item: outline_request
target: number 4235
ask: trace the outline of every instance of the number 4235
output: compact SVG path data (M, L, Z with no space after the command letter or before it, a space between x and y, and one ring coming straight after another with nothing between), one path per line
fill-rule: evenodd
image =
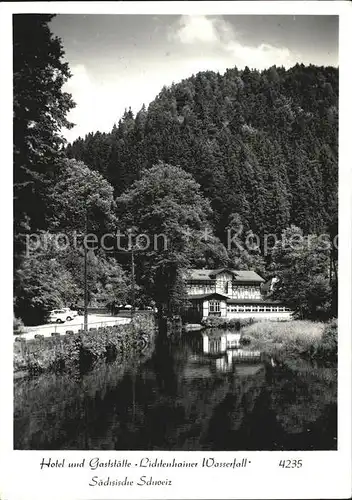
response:
M280 460L278 466L284 468L301 468L303 464L302 458L297 460L293 459L294 460Z

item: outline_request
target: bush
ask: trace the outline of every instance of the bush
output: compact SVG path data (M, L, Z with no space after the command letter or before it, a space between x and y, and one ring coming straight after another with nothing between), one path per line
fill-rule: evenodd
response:
M323 362L335 362L337 359L337 321L333 320L328 323L319 322L315 322L307 320L298 320L289 322L271 322L265 321L256 323L245 327L242 332L241 342L243 346L250 342L252 348L260 350L270 355L279 353L285 357L302 357L319 360Z
M237 331L244 327L253 324L255 320L252 318L231 318L217 317L211 316L202 320L201 324L208 328L235 328Z
M151 345L154 337L155 329L154 315L148 315L144 314L143 317L136 316L132 324L128 325L105 327L92 331L87 334L82 333L73 335L55 336L15 343L14 350L14 371L27 370L32 374L38 374L46 371L59 372L65 371L69 372L78 368L83 372L90 370L98 361L106 359L110 361L115 359L118 355L125 358L136 353L143 351L146 346Z
M315 354L314 352L315 357L330 361L337 361L338 341L338 329L337 320L335 319L329 322L324 329L321 339L321 341L317 348Z
M338 324L336 319L332 319L327 325L324 329L322 336L322 343L327 343L337 347L338 335Z
M201 324L206 327L213 328L217 328L223 326L224 322L224 318L218 317L213 316L215 317L209 316L211 317L207 317L201 321Z
M14 317L13 322L13 331L15 335L16 335L20 334L24 332L24 324L21 318L18 318Z
M249 336L243 335L242 335L240 339L240 345L245 346L249 345L251 342L251 338Z

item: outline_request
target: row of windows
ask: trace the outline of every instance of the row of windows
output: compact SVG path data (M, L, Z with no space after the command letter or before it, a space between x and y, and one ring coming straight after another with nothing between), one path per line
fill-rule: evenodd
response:
M253 286L239 285L236 283L231 283L231 281L221 282L223 283L215 282L216 281L210 282L206 282L202 283L192 282L188 281L187 286L189 288L197 288L204 289L209 288L213 289L218 288L220 289L226 287L229 288L231 284L234 290L253 292L260 290L260 286Z
M232 295L234 299L235 298L260 298L261 296L261 295L260 291L248 292L250 291L234 291Z
M231 305L227 307L227 311L230 312L288 312L289 310L288 308L281 306L271 306L267 305L265 306L249 305Z
M215 286L211 285L199 286L193 286L193 285L188 287L188 291L191 293L208 293L215 292Z
M227 312L286 312L290 310L284 306L264 305L227 305ZM210 300L209 303L209 313L216 313L220 312L220 301L216 300Z
M196 292L201 293L209 293L217 291L221 293L229 293L230 290L229 283L226 283L221 286L213 284L195 285L188 285L188 291L192 293ZM260 287L249 287L233 285L232 290L233 294L242 293L251 294L255 294L260 295Z
M235 288L234 286L234 291L244 292L255 293L260 293L260 287L254 287L236 286Z

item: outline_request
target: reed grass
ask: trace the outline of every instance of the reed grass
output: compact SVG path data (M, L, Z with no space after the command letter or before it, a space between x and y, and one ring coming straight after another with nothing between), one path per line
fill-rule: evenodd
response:
M314 358L329 358L329 360L335 359L337 355L337 324L336 320L328 323L303 320L298 320L287 322L259 322L243 327L241 341L244 344L249 345L251 349L263 351L270 355L277 355L279 354L287 356L305 355Z

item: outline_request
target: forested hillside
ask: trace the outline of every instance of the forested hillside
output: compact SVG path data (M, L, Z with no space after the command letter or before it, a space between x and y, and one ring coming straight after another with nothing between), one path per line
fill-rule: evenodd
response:
M179 167L192 174L211 203L216 234L224 241L225 230L233 213L239 214L245 229L250 229L261 236L266 232L279 234L292 223L307 233L329 231L336 232L336 226L338 161L337 133L338 121L338 69L331 67L297 65L290 69L273 67L265 71L228 69L224 75L212 72L203 72L162 90L148 108L141 109L135 117L129 109L110 133L92 133L68 146L67 154L86 163L89 167L100 172L112 184L116 195L120 195L136 179L140 178L143 168L149 168L160 160Z
M147 109L143 107L135 117L129 109L109 133L95 132L65 147L61 129L72 126L65 116L76 105L63 88L71 76L61 40L52 34L49 26L53 15L20 15L15 18L13 37L14 57L14 314L28 323L41 322L50 309L83 301L85 258L84 238L88 233L101 243L89 250L87 278L89 303L107 306L130 302L133 295L140 306L157 304L160 311L170 314L180 311L185 298L182 273L187 267L254 269L265 278L280 276L279 297L303 316L317 317L319 311L330 316L336 314L337 250L332 243L337 232L338 122L338 68L297 65L290 69L273 67L264 71L230 69L223 75L212 72L203 72L163 89ZM279 243L267 252L263 243L268 233L305 241L300 249ZM134 236L125 248L103 247L106 237L119 231ZM163 234L168 240L165 247L137 248L136 240L141 233L152 239ZM327 243L323 248L317 243L310 245L311 237L326 233ZM229 230L237 232L240 245L228 246ZM135 276L131 272L131 248L136 245ZM254 238L256 245L248 245L248 238Z

